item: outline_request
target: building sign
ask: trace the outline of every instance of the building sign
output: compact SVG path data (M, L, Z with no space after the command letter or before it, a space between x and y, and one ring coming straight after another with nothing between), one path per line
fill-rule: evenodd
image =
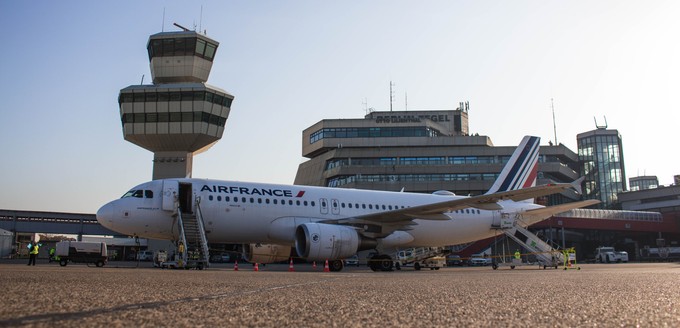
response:
M424 119L428 119L434 122L450 122L451 120L450 116L442 114L438 114L432 115L422 114L424 115L393 115L395 116L386 115L376 116L375 120L377 124L378 123L419 123Z

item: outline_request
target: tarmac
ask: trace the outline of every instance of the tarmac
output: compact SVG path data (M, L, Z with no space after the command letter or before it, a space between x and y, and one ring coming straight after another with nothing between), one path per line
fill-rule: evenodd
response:
M680 327L680 263L584 264L580 270L544 269L533 266L493 270L489 267L460 267L415 271L411 269L389 272L372 272L365 266L347 268L341 272L323 272L322 264L313 269L311 264L295 264L293 273L283 264L260 266L257 273L250 264L241 264L236 272L231 264L218 264L206 270L175 270L152 268L149 263L111 262L102 269L74 263L64 267L40 259L37 266L26 266L24 261L0 261L0 327L63 327L70 326L103 327L159 326L188 327L216 326L223 327L413 327L417 326L434 327L584 327Z

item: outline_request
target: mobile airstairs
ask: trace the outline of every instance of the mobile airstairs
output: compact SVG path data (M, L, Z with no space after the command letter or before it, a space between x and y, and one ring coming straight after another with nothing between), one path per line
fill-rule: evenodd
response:
M197 197L195 203L195 209L192 213L184 210L179 205L174 215L177 221L177 226L179 230L179 237L175 261L164 262L161 267L178 268L195 268L200 270L209 267L209 250L207 238L200 206L200 198Z
M533 265L537 264L545 269L548 267L552 267L556 269L565 262L564 255L560 250L544 241L539 237L520 225L521 221L520 217L511 218L509 214L502 213L500 220L495 220L492 227L501 231L507 237L523 247L525 252L520 253L518 258L507 249L508 253L505 252L505 244L503 254L495 259L492 267L496 269L500 266L508 266L513 269L517 266L526 265ZM534 255L536 259L536 263L528 263L528 261L522 261L522 254L526 259L527 255Z

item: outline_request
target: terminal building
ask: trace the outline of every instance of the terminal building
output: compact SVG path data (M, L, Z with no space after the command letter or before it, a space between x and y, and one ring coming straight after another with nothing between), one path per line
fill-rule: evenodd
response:
M431 193L440 190L448 190L460 195L481 195L490 188L505 164L509 159L517 145L496 147L489 136L470 135L468 124L469 103L460 103L460 107L454 110L402 111L373 111L363 118L351 119L325 119L303 130L302 145L302 155L310 160L299 165L294 184L318 186ZM538 172L538 184L571 182L578 179L578 155L563 145L541 147ZM554 195L543 200L547 204L557 204L578 200L579 196L572 193Z

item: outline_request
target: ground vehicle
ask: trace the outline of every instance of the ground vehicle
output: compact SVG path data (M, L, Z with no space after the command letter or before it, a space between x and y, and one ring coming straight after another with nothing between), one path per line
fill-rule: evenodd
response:
M346 259L345 260L345 265L348 265L359 266L359 260L357 255L354 255Z
M220 254L215 254L210 257L210 262L217 263L228 263L230 260L230 254L226 253L222 253Z
M446 258L442 256L436 256L438 257L434 257L428 258L420 262L415 262L414 264L414 268L415 270L419 270L422 268L428 268L431 270L438 270L441 268L446 266Z
M595 252L595 258L596 262L605 263L620 262L627 263L629 259L627 252L623 251L615 251L614 247L598 247Z
M68 262L81 263L93 263L98 267L102 267L107 263L108 255L106 243L102 242L87 242L65 241L61 241L56 244L56 248L55 255L59 257L59 262L61 266L66 266Z
M136 260L141 261L150 261L152 260L154 255L152 251L146 250L142 251L137 252L136 259Z
M463 262L460 256L458 255L448 255L446 258L446 266L462 266L463 264Z
M492 264L492 259L487 256L480 254L473 254L469 260L469 264L472 266L487 266Z

